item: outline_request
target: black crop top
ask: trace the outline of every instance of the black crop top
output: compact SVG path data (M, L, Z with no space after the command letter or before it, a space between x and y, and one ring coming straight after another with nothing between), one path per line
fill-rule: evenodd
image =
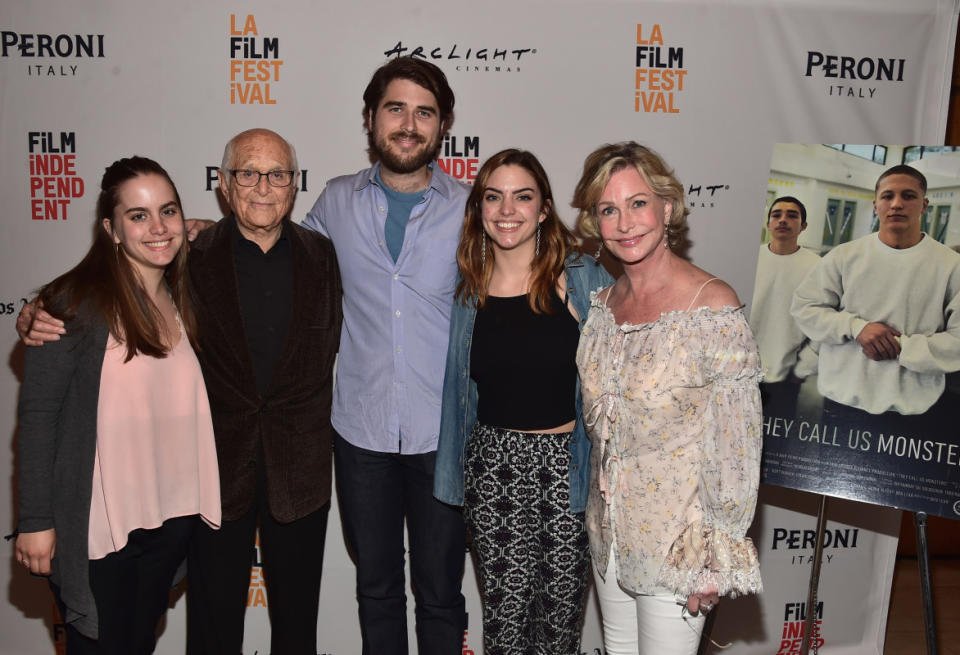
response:
M470 360L471 378L478 384L478 398L477 419L479 423L501 428L524 430L545 430L565 424L576 418L575 397L577 378L576 353L579 337L579 330L577 321L554 291L551 298L553 313L533 313L526 295L511 297L488 297L484 308L478 311L474 326Z

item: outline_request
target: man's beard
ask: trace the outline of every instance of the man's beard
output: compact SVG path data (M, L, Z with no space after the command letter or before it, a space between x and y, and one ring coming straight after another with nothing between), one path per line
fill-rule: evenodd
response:
M376 135L376 129L375 124L368 134L369 149L377 158L381 162L381 166L392 172L402 174L412 173L425 166L436 157L439 149L439 135L435 142L429 143L423 135L417 132L398 131L379 139ZM413 136L421 144L426 144L425 148L404 156L399 155L391 147L390 139L400 136L405 137Z

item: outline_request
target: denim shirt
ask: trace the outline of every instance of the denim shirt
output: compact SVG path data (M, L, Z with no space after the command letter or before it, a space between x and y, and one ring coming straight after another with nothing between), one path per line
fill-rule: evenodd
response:
M452 310L450 336L442 398L441 422L434 480L434 496L445 503L461 506L464 498L464 471L466 447L469 436L476 422L478 397L476 383L470 378L470 359L476 308L472 298L465 302L454 301ZM586 320L590 305L590 292L610 285L615 280L589 255L572 255L565 261L565 273L570 301L578 314L581 330ZM590 444L583 425L579 378L576 387L576 423L570 444L572 456L570 467L570 509L574 514L585 511L589 482L589 465Z

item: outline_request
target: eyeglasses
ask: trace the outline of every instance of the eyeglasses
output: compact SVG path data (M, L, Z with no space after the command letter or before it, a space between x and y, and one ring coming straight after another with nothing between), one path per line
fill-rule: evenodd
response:
M265 176L269 184L274 187L287 187L292 183L295 171L289 170L274 170L266 172L260 172L255 170L239 169L231 169L230 172L239 185L245 187L253 187L259 184L261 177Z

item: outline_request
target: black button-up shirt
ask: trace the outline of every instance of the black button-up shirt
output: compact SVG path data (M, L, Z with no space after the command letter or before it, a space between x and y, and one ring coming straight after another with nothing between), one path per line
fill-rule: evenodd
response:
M284 347L291 319L293 306L293 266L290 241L288 237L289 227L285 221L281 235L268 252L264 253L256 243L245 238L235 226L234 260L240 308L248 347L256 379L258 391L263 394L270 380Z

